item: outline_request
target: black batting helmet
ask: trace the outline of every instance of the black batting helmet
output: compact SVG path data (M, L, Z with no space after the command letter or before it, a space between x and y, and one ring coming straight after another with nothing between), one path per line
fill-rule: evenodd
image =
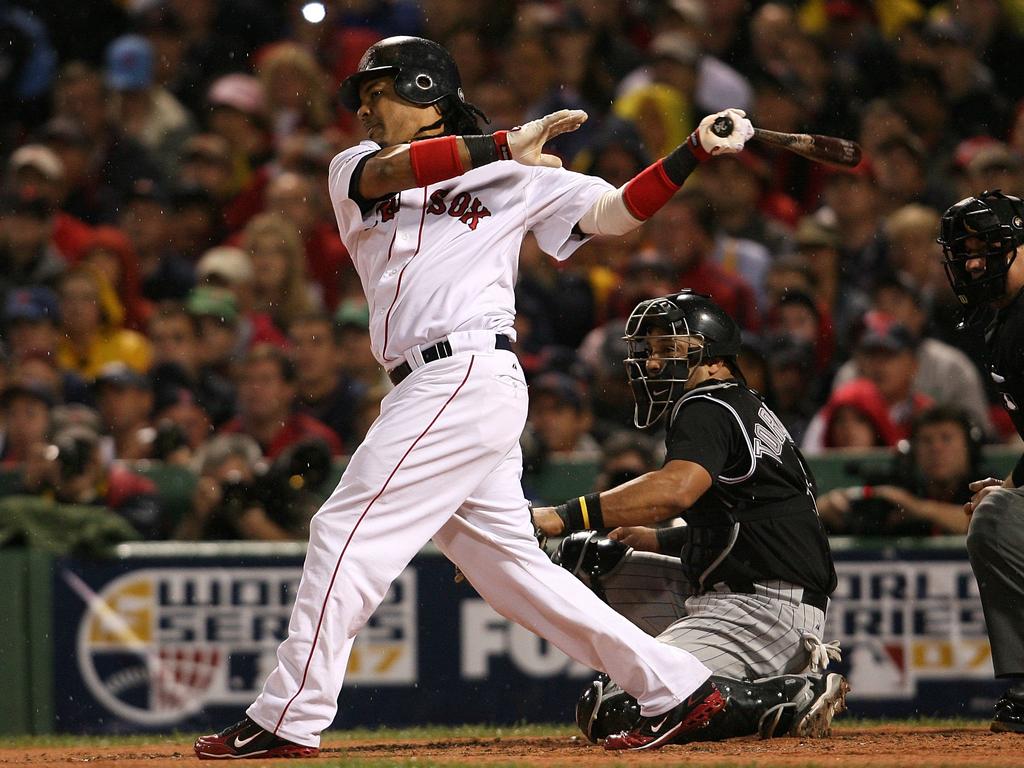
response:
M741 348L741 332L734 320L708 296L685 290L677 293L640 302L627 320L624 338L627 344L626 371L636 404L634 420L637 427L643 428L655 424L684 392L692 370L706 361L721 359L727 360L737 373L736 360ZM684 338L688 341L687 351L675 356L682 347L678 344L672 345L676 352L660 348L656 350L661 366L657 372L649 371L648 360L652 357L652 339L669 339L673 341Z
M343 81L339 94L342 104L351 111L357 111L360 106L359 88L369 79L393 75L396 92L405 99L417 105L435 104L447 96L454 96L460 101L464 101L459 73L455 61L443 46L430 40L409 36L393 36L377 42L366 51L360 61L356 72Z
M983 192L977 196L963 199L946 210L941 219L938 242L942 244L946 274L952 288L961 303L970 308L976 308L1002 297L1006 291L1008 272L1016 256L1016 249L1024 243L1024 201L996 190ZM979 258L985 259L985 270L976 277L967 270L966 261Z

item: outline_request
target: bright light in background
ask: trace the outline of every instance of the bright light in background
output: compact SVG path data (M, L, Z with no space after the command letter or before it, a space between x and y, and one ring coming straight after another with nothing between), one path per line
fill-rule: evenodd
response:
M308 2L302 8L302 14L306 21L310 23L317 24L323 21L326 15L326 10L324 4L320 2Z

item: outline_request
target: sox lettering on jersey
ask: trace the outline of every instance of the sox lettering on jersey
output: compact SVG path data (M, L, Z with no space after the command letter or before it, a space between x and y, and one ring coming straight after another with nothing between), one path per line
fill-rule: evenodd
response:
M491 216L491 212L478 197L472 196L467 192L461 192L453 197L450 202L446 199L451 190L447 189L434 190L430 195L427 210L427 214L438 215L446 214L457 219L468 226L470 230L476 230L479 222L483 219ZM398 196L394 196L377 204L377 210L381 222L387 222L393 219L398 211Z

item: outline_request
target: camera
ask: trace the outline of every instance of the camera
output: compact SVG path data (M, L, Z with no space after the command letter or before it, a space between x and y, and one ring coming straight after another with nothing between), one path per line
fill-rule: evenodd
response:
M844 493L851 504L846 520L848 534L866 536L886 533L886 524L891 514L896 508L890 501L873 495L874 486L885 485L902 485L897 461L884 466L866 462L850 461L843 466L847 474L858 479L863 484L847 488Z
M234 519L248 508L259 507L286 527L298 521L311 504L311 500L330 475L332 458L327 444L321 440L306 440L297 443L282 453L261 473L250 482L238 480L228 480L221 483L222 499L219 510Z
M93 458L97 443L96 439L90 434L70 429L67 433L58 436L55 440L53 446L59 468L60 482L66 482L81 475L85 472Z

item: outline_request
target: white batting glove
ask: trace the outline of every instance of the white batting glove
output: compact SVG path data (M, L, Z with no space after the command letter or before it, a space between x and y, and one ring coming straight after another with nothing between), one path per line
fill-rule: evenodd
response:
M576 130L588 119L587 113L581 110L561 110L539 119L528 122L507 132L507 145L512 159L522 164L530 166L543 166L557 168L563 166L558 156L542 153L543 146L550 140L558 135Z
M754 129L751 123L746 117L745 111L733 108L729 108L720 112L704 117L699 124L695 132L702 149L710 155L733 154L742 151L746 142L754 136ZM728 118L732 121L733 127L731 133L723 137L716 134L711 128L722 118Z

